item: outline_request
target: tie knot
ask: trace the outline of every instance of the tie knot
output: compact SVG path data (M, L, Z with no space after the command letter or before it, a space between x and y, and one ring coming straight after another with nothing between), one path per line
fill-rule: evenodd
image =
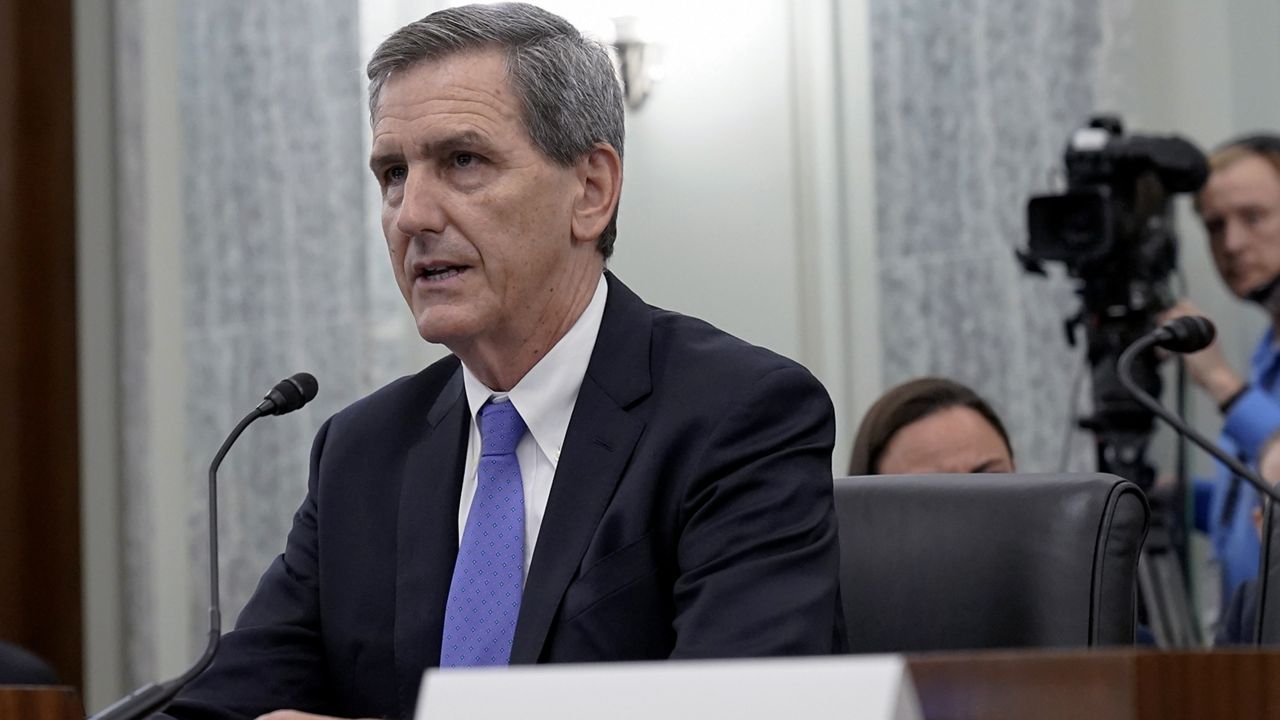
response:
M480 410L481 456L506 455L513 454L526 429L525 423L511 401L495 402L490 399Z

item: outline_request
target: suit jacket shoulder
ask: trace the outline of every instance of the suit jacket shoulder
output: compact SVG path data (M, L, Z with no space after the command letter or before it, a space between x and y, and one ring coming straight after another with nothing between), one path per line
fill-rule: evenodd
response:
M350 437L363 440L371 433L381 433L380 425L394 418L402 419L432 411L439 401L453 398L453 393L461 392L460 362L456 356L450 355L437 361L415 374L399 378L361 398L334 414L329 421L331 437Z
M702 320L659 308L651 308L654 319L654 353L651 359L656 387L665 387L669 383L679 386L686 382L698 382L709 388L709 394L729 393L742 389L775 372L788 371L812 380L815 386L821 386L807 369L795 361L768 349L751 344ZM722 398L732 403L733 395L725 394Z

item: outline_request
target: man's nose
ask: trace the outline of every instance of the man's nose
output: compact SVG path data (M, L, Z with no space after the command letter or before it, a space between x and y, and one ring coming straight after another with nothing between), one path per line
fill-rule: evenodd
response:
M1223 228L1222 235L1222 246L1225 251L1230 254L1236 254L1243 250L1249 243L1249 234L1246 228L1239 222L1235 220L1227 220Z
M404 190L396 221L397 228L403 235L414 236L441 232L445 226L444 214L440 200L439 188L427 172L410 170L405 180Z

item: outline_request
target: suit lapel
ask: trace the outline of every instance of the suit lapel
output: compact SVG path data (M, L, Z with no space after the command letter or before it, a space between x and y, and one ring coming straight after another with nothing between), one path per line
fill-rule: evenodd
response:
M412 698L416 697L423 669L438 664L444 613L458 546L457 522L468 420L468 407L464 397L462 375L459 368L445 385L427 415L428 428L409 452L404 465L397 528L397 570L395 608L395 652L401 711L407 717L413 713Z
M619 481L645 424L627 411L650 391L649 358L652 324L649 308L610 273L606 273L610 288L602 323L565 438L524 592L512 650L512 663L534 663L540 658L554 616Z

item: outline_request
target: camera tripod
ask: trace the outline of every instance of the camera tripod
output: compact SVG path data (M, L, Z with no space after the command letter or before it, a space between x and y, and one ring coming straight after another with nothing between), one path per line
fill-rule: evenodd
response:
M1202 646L1199 627L1188 596L1189 590L1182 568L1182 562L1171 539L1169 520L1171 508L1161 508L1162 503L1152 501L1152 521L1141 554L1138 568L1139 590L1156 643L1160 648L1193 648Z

